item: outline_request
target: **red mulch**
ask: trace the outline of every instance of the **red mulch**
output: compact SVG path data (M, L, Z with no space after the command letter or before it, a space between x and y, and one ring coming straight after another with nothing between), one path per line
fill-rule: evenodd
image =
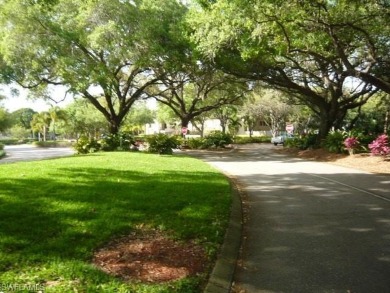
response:
M208 261L205 251L197 244L190 242L180 242L170 239L162 233L154 230L134 233L111 242L96 252L93 259L93 263L107 273L128 281L138 281L152 283L166 282L176 280L195 275L205 272Z

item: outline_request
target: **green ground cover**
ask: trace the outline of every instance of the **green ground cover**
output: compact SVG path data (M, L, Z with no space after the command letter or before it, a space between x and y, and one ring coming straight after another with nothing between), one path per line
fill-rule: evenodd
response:
M127 283L104 273L92 265L91 261L94 251L114 237L127 234L141 225L166 231L175 238L181 240L196 240L209 252L211 260L215 257L218 246L222 243L224 231L227 225L230 203L230 187L225 177L203 162L184 156L161 156L149 154L117 152L113 153L102 153L49 160L0 165L0 284L40 284L45 287L45 292L198 292L206 276L158 285L135 283Z

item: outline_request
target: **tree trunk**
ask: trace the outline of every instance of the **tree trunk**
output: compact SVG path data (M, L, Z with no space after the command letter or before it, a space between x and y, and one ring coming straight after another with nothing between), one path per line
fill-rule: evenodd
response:
M46 141L46 134L47 130L45 125L43 128L43 141Z
M110 121L109 130L110 134L117 134L119 132L121 121L117 121L119 120L117 119L112 118Z
M187 128L188 130L188 125L191 120L192 119L186 116L184 117L180 117L181 119L181 128L182 128L180 133L181 133L182 136L185 137L185 135L182 131L183 128Z
M227 119L223 118L218 119L220 120L220 125L222 129L222 133L226 134L224 133L226 133L227 123Z
M322 142L327 136L330 130L335 126L336 120L336 111L331 110L327 109L322 109L320 115L320 120L319 131L316 143L317 146L320 146Z
M389 128L389 122L390 110L388 107L385 114L384 128L383 132L385 133L383 134L387 134L388 126Z

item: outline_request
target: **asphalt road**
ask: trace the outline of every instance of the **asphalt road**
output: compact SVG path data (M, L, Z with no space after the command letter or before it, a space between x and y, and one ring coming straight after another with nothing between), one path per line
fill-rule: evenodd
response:
M69 148L62 147L50 148L43 148L35 147L31 145L14 145L10 146L5 146L6 156L5 158L0 159L0 164L4 164L9 163L20 161L29 161L46 159L50 158L67 156L71 155L75 153L73 149Z
M272 152L273 145L256 145L244 145L232 152L202 152L198 155L215 167L237 179L244 194L243 199L244 219L241 255L234 276L233 292L248 293L267 292L304 293L328 292L343 293L390 293L390 176L373 174L323 163L305 161ZM34 160L71 155L73 150L66 148L54 148L44 149L24 145L6 147L7 157L0 160L0 164L18 161Z
M374 174L324 163L306 161L272 152L273 145L247 145L239 147L236 151L224 153L199 153L201 157L212 165L237 179L244 194L243 200L244 218L241 256L235 271L233 292L263 292L314 293L319 292L390 293L390 176Z

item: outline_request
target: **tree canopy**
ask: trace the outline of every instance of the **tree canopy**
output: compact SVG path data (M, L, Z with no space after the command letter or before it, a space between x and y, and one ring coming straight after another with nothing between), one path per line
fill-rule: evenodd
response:
M216 69L208 64L204 64L193 59L192 63L187 60L187 64L185 68L178 71L170 72L166 71L161 81L162 84L149 94L159 102L171 108L180 120L182 127L187 127L189 122L204 113L226 105L239 103L244 98L246 90L248 92L248 85L245 80L236 78Z
M347 0L329 1L266 1L218 0L213 4L204 6L205 10L195 10L188 19L195 30L193 38L197 43L200 50L216 63L224 71L243 77L259 80L286 92L311 108L320 117L320 139L324 137L331 127L339 128L348 110L361 106L376 90L388 91L389 45L389 30L388 25L389 7L381 1L351 1Z
M13 79L23 86L38 91L50 84L65 86L69 92L86 99L101 112L109 123L111 132L116 133L125 117L136 100L141 98L146 88L158 82L159 78L153 70L153 65L162 63L174 48L180 48L180 44L176 43L174 24L180 21L187 8L174 0L164 0L164 4L156 0L131 1L111 0L77 0L31 1L16 0L0 2L0 19L1 29L0 54L7 66L13 66Z

